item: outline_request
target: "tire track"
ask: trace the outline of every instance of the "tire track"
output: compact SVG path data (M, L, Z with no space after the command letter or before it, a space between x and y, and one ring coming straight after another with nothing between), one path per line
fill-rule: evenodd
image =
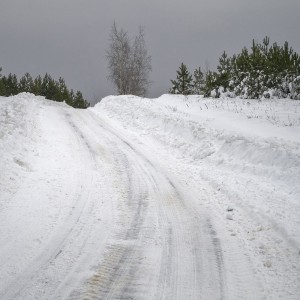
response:
M111 137L115 139L115 148L119 148L114 155L119 165L124 165L123 169L127 169L128 182L130 186L126 201L130 204L130 199L136 195L136 199L141 203L142 198L136 190L136 186L144 186L147 195L146 199L154 205L154 210L150 212L158 215L161 244L159 248L159 270L152 271L154 280L149 285L141 280L137 283L136 273L142 274L147 265L138 262L141 258L145 249L138 246L144 232L145 220L138 218L127 227L123 242L119 247L116 255L113 260L109 260L110 254L109 249L95 276L89 282L91 291L85 295L87 299L181 299L187 297L191 299L201 299L201 293L209 284L212 289L213 298L222 299L225 292L223 286L223 266L221 245L214 232L211 224L207 225L207 221L186 205L184 198L170 179L155 167L155 165L129 142L111 129L95 120L96 124L106 130ZM212 270L209 275L207 280L203 280L203 261L208 259L207 263ZM138 203L131 212L132 217L148 213L146 209L140 213ZM124 247L124 241L128 241L132 231L140 233L134 235L133 243L129 246ZM151 291L151 284L155 297L150 298ZM201 226L208 228L210 226L210 230L202 230ZM148 288L148 294L141 293ZM104 282L105 289L103 289L103 278L107 278ZM218 282L218 290L214 282ZM197 233L199 229L202 234ZM195 225L195 221L200 223ZM193 280L190 279L192 273Z

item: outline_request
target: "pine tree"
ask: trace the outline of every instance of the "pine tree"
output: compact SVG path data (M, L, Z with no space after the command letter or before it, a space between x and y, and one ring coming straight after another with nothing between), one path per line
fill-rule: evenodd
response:
M33 88L33 80L30 74L28 73L27 73L22 77L21 78L19 82L18 87L19 92L31 92Z
M90 105L83 99L82 93L79 91L77 91L74 98L74 107L79 108L86 108Z
M204 76L203 72L202 72L200 67L194 71L193 92L193 93L199 95L203 93L203 89L205 81L204 80Z
M56 100L55 97L57 95L58 85L52 78L49 74L46 73L44 79L43 77L42 86L42 95L44 96L48 99L52 100Z
M219 88L222 87L224 91L227 91L229 88L229 83L231 71L232 70L231 59L229 58L228 57L225 50L219 59L219 64L217 68L219 73L217 77L217 84Z
M40 75L39 75L34 79L32 88L31 93L35 94L36 95L42 95L42 79Z
M4 84L2 75L1 73L2 69L0 66L0 96L4 96L5 94L5 84Z
M8 77L4 77L5 91L5 96L9 96L18 94L19 93L18 82L17 76L14 74L9 73Z
M64 79L61 76L58 81L57 83L56 81L55 95L55 97L54 95L56 101L61 102L65 101L67 104L70 98L70 94L65 83Z
M74 91L72 88L70 91L70 96L67 102L65 102L69 105L74 107L75 103L75 96Z
M191 76L186 66L182 63L178 71L177 72L177 80L171 80L172 85L173 85L169 92L172 94L179 94L188 95L193 93L193 83L192 74Z
M204 96L207 97L214 96L212 97L218 98L219 96L218 81L218 77L216 72L208 71L205 75L205 84L202 90L203 90Z

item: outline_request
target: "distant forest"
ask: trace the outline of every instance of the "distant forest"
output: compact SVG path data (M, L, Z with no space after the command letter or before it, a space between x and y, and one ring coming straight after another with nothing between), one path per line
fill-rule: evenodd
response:
M47 99L52 100L59 102L65 102L69 105L75 108L85 108L89 107L89 103L84 99L82 93L79 91L75 92L71 89L70 91L67 87L64 79L60 77L58 81L54 80L47 72L43 78L39 75L34 80L28 72L22 77L18 80L16 74L10 74L6 76L1 75L2 68L0 68L0 96L8 96L15 95L22 92L28 92L37 95L43 96Z

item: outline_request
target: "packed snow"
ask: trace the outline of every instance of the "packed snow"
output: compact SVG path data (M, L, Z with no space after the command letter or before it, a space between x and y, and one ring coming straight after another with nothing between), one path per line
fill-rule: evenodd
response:
M81 110L26 93L0 99L0 299L300 299L300 101L294 100L205 99L199 96L164 95L157 99L149 99L132 96L108 96L92 108Z

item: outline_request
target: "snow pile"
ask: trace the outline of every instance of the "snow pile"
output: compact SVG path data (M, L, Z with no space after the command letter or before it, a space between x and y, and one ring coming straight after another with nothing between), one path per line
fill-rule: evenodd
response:
M0 161L1 170L0 175L0 193L1 195L0 208L7 195L14 193L18 185L18 182L22 181L27 172L30 172L32 168L29 157L35 155L34 143L38 134L37 121L37 114L39 103L34 99L34 95L26 93L22 93L22 94L8 98L1 97L0 100L0 154L1 152Z
M89 166L90 154L81 143L74 128L68 119L72 113L76 115L76 110L65 104L47 100L43 98L26 93L7 98L0 97L0 246L0 299L47 299L52 298L61 299L65 297L54 297L54 292L58 289L59 285L66 277L66 270L72 270L74 260L78 261L81 254L85 253L88 247L82 248L88 237L93 235L91 228L95 230L100 243L99 232L104 232L102 224L99 220L99 216L102 212L97 206L101 205L98 196L90 197L93 186L100 187L102 177L98 173L94 180L92 175L94 171ZM90 204L93 199L97 200L91 214ZM73 275L72 282L77 283ZM94 238L93 243L98 240ZM66 288L63 292L70 290Z
M36 147L38 142L44 139L40 130L40 125L42 121L40 117L41 108L45 106L60 106L65 107L66 105L62 103L56 104L52 101L47 100L43 97L24 92L12 97L0 97L0 169L0 208L7 198L16 191L22 182L34 168L33 164L39 154Z
M204 99L194 96L186 97L165 95L157 99L143 99L133 96L121 97L107 97L94 107L96 111L106 114L112 118L120 121L122 125L130 130L137 130L143 136L150 136L177 154L177 157L186 159L194 163L202 163L204 159L216 165L226 165L230 164L237 170L242 170L287 183L292 190L298 193L300 189L297 183L300 182L300 155L299 151L300 133L300 102L291 100L267 100L263 102L255 100L231 99Z

